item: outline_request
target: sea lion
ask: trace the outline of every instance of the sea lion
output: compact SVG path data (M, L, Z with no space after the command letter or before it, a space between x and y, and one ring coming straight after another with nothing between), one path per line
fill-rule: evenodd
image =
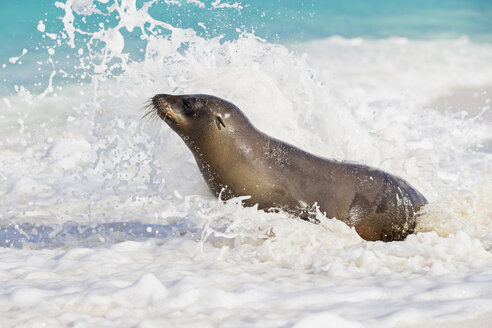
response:
M207 95L178 95L158 94L149 101L149 113L164 120L183 140L192 152L203 176L213 193L223 199L247 195L251 197L243 202L245 206L252 206L258 203L258 208L265 210L280 209L308 220L312 218L312 205L318 205L320 211L330 218L337 218L356 230L363 239L371 241L380 240L385 241L402 240L415 229L416 214L422 206L427 203L426 198L403 180L384 172L367 166L330 160L315 156L293 146L269 136L256 129L242 112L233 104L218 97Z

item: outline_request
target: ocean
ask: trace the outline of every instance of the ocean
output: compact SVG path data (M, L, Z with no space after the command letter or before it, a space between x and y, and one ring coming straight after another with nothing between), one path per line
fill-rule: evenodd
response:
M330 1L138 0L3 1L0 5L0 284L0 327L415 327L488 327L492 314L492 2L456 0ZM342 222L318 214L318 226L281 213L268 213L240 205L244 196L224 202L212 196L185 144L165 123L144 118L146 100L158 93L201 93L217 95L236 104L259 130L320 156L370 165L406 179L429 199L418 220L417 233L400 242L366 242Z

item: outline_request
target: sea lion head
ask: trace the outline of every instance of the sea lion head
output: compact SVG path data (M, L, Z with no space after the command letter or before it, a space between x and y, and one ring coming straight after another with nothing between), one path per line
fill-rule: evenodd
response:
M164 121L177 133L185 140L190 139L210 138L219 133L223 134L237 132L246 128L250 128L250 124L247 119L235 105L223 99L214 96L197 94L198 95L179 95L159 94L154 96L149 104L150 109L149 114L153 115L160 118Z

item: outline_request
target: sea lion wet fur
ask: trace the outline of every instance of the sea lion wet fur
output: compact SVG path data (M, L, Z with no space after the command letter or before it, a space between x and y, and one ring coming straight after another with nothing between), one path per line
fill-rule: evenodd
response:
M310 208L316 203L328 218L337 218L356 230L361 237L371 241L380 240L385 241L402 240L409 234L414 232L417 213L427 202L424 196L417 191L404 180L377 169L366 166L321 158L265 134L254 127L240 109L230 102L214 96L206 95L174 95L160 94L153 97L150 104L150 113L164 120L183 140L192 152L205 181L216 196L220 194L223 199L246 195L252 196L243 202L245 206L252 206L258 203L258 208L266 210L280 209L305 219L312 219L309 213Z

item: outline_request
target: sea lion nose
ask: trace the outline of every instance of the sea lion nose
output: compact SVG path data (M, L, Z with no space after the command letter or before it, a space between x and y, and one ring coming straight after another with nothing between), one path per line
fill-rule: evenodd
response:
M170 103L169 99L169 95L165 94L157 94L152 98L152 102L154 105L155 106L163 105L166 103Z
M167 94L156 94L152 99L153 101L166 100L168 96Z
M158 104L162 104L166 103L168 104L172 104L176 102L176 96L168 94L156 94L152 99L152 103L153 101L154 105Z

